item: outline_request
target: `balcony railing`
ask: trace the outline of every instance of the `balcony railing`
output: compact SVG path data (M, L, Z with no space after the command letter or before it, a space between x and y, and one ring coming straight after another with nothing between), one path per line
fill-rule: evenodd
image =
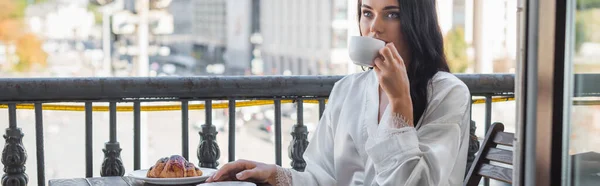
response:
M92 164L92 113L95 103L108 103L109 119L109 141L104 144L104 159L101 169L101 176L123 176L125 171L120 155L121 150L117 136L117 102L126 102L133 103L132 111L134 116L134 170L140 169L140 117L142 110L141 102L172 101L180 102L183 149L182 156L189 160L189 120L189 101L203 101L206 115L206 123L201 128L197 154L199 166L217 168L220 155L220 148L216 142L216 128L211 123L212 119L213 101L222 100L228 101L229 117L228 161L235 161L235 118L236 100L273 100L275 111L275 164L282 165L281 108L282 100L294 100L297 104L297 122L293 127L292 134L293 140L290 154L293 168L302 171L306 165L302 156L308 142L307 136L308 132L303 120L303 101L316 100L319 104L319 115L323 112L326 100L333 86L343 76L248 76L246 77L201 77L121 78L46 78L0 79L0 103L5 105L9 112L9 125L4 136L6 140L2 155L2 162L5 166L2 185L27 185L28 178L25 173L26 151L22 142L23 134L17 123L16 111L18 107L33 107L35 112L36 149L38 185L45 185L43 114L44 105L59 102L84 102L85 120L85 133L86 177L92 177L94 171ZM515 79L512 74L491 74L487 75L471 74L458 74L458 76L470 89L472 96L484 96L486 105L485 120L486 131L491 122L491 105L494 97L513 97ZM576 94L582 96L598 96L600 88L593 86L575 90L585 90ZM575 78L592 78L600 80L600 75L579 75ZM580 82L594 82L592 81L576 81Z

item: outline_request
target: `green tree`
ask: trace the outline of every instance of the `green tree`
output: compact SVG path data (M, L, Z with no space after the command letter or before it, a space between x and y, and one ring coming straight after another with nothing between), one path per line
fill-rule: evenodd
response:
M27 71L38 68L45 67L46 63L47 54L42 48L42 41L40 41L36 35L29 33L19 38L16 45L17 47L16 53L19 58L19 62L15 66L15 70L20 71Z
M0 41L6 43L10 43L15 40L21 35L22 19L24 14L24 10L23 6L19 3L11 0L0 0L0 7L2 7L2 11L0 11Z
M464 30L460 27L455 27L449 31L444 39L444 44L446 57L450 68L451 72L456 73L463 73L467 69L469 64L467 54L467 44L464 37Z
M87 9L93 13L94 14L94 18L95 24L102 24L103 15L102 14L100 11L100 5L99 5L92 3L88 3Z
M600 8L600 0L577 0L577 9L581 10L585 9L589 9Z
M46 63L46 53L41 49L42 42L33 34L24 33L24 22L25 10L28 4L28 0L0 0L0 7L2 7L0 13L0 42L6 45L16 45L17 49L16 53L19 58L19 60L14 68L19 71L27 71L31 70L31 67L38 66L44 66ZM13 64L9 55L7 55L7 60L9 64ZM9 54L8 47L6 47L6 54ZM37 2L42 2L38 0Z
M575 51L578 53L583 43L587 41L588 37L586 34L586 24L584 20L584 19L581 18L581 16L577 16L576 18L575 25Z

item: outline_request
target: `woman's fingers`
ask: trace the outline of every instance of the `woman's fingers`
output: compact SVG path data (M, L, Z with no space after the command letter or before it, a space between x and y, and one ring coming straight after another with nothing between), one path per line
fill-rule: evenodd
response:
M237 174L237 173L246 169L250 169L251 165L251 162L243 160L239 160L234 162L228 163L224 165L212 176L207 179L207 183L208 182L223 180L222 178L227 175L232 175Z
M393 43L389 43L385 46L390 49L391 52L392 50L392 55L394 59L397 59L395 60L403 65L404 65L404 62L402 56L401 56Z
M254 178L259 177L259 171L255 169L245 170L236 174L236 178L239 180L246 180L250 178Z
M377 72L379 73L381 69L382 67L383 69L384 64L382 63L384 63L382 58L380 57L376 57L374 60L374 67L373 69Z
M233 163L228 163L222 166L218 171L214 173L214 175L209 178L210 181L214 181L218 180L224 175L230 174L232 172L238 172L234 170L238 170L243 168L242 167L240 163L238 162L231 162Z
M380 53L384 58L386 62L391 62L395 60L395 57L394 57L392 49L389 47L389 43L388 45L385 46L387 47L382 48Z
M377 57L381 60L380 63L382 63L378 66L382 69L388 68L387 67L392 60L393 62L393 59L389 53L388 49L389 48L385 47L379 50L379 55L381 56Z
M205 181L208 183L212 182L225 181L237 181L237 178L236 180L235 175L229 174L225 174L221 176L220 175L219 179L214 179L211 177L210 177Z
M380 74L380 70L381 71L377 66L374 66L373 69L377 74Z

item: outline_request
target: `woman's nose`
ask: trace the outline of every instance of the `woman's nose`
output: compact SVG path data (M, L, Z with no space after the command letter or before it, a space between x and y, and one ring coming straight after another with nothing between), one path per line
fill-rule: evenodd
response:
M372 36L382 34L384 30L383 21L381 20L377 17L374 17L376 18L372 20L370 27L370 31L369 35Z

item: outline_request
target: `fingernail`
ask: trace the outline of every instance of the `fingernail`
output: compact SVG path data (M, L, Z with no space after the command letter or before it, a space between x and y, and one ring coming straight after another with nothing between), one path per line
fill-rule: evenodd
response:
M236 178L239 179L241 179L243 175L242 173L238 173L237 175L236 173Z

